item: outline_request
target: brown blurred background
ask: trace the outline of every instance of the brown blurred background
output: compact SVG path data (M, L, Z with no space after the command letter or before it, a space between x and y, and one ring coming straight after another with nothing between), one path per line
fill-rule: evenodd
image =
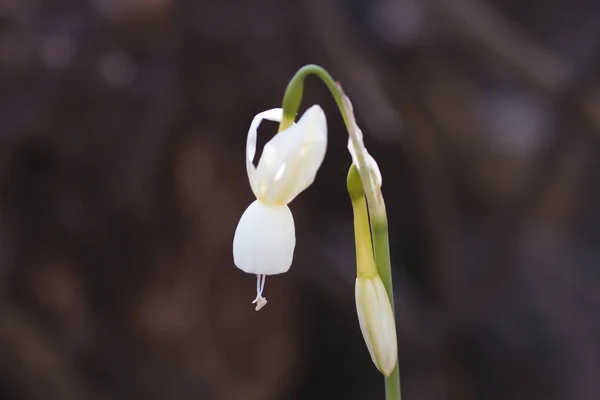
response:
M382 399L383 386L359 334L353 295L355 272L351 212L344 182L350 160L341 119L325 89L314 78L307 82L303 108L319 102L328 114L330 141L327 157L314 185L291 204L297 223L297 252L291 273L266 280L269 305L257 314L252 307L255 279L234 268L231 252L233 233L241 213L253 199L245 171L244 151L247 128L254 114L279 105L288 80L302 64L319 63L340 80L353 101L368 146L383 171L395 282L401 380L405 400L600 399L600 212L599 136L600 122L600 3L592 0L302 0L0 0L0 399L226 399ZM267 140L276 125L264 124L260 140Z

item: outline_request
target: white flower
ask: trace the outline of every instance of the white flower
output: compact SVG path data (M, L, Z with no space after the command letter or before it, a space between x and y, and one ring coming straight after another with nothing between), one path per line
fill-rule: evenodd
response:
M257 129L263 119L280 122L283 116L282 109L273 109L260 113L254 117L248 132L246 151L246 163L248 176L252 190L257 199L243 213L236 230L233 242L233 255L235 265L244 272L257 275L257 296L254 301L257 311L266 304L266 299L262 296L266 275L273 275L287 272L291 266L295 245L295 230L293 217L287 205L313 182L325 155L327 144L327 126L324 112L317 104L306 111L299 121L283 131L276 134L265 146L257 166L252 163L256 153Z
M361 330L373 362L381 373L388 377L393 371L397 362L397 341L394 316L390 301L379 275L370 278L360 277L356 278L355 290L356 306Z

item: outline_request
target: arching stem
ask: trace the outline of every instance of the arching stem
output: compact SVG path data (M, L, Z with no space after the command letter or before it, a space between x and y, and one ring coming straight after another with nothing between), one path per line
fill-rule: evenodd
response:
M385 203L380 188L375 182L367 164L365 154L361 151L364 147L350 102L340 86L325 69L317 65L306 65L298 70L287 86L282 103L283 117L279 127L279 131L285 130L293 123L302 99L304 83L305 78L310 75L315 75L324 83L331 93L339 109L356 153L356 162L364 190L368 208L374 256L378 273L385 287L393 309L394 301L387 218ZM392 374L385 378L386 400L400 400L401 396L398 363Z

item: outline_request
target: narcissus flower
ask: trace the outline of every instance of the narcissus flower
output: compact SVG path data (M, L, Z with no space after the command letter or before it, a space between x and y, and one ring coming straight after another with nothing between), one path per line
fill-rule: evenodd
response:
M264 288L266 275L273 275L287 272L291 266L296 242L294 221L288 204L304 190L312 184L325 156L327 145L327 126L325 114L319 105L314 105L305 112L298 122L278 133L265 145L257 167L253 163L256 152L257 130L263 119L279 122L283 119L283 109L273 109L260 113L254 117L248 132L246 150L246 164L249 182L256 199L244 212L236 229L233 242L233 256L235 265L244 272L257 275L257 296L253 302L258 312L266 303L266 299L262 295Z

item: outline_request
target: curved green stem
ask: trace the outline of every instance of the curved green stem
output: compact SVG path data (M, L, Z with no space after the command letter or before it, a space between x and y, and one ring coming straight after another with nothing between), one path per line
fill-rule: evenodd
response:
M374 183L369 174L369 170L364 155L357 149L361 148L358 130L350 102L339 85L326 70L317 65L311 64L300 68L292 78L289 83L284 94L282 105L283 111L283 118L279 127L279 131L286 129L294 122L296 114L299 108L302 97L305 78L310 75L315 75L324 83L329 90L337 105L349 134L350 139L356 151L357 165L365 191L365 195L369 204L369 212L371 217L375 219L387 219L386 215L384 202L379 189L375 187Z
M374 255L377 271L385 287L393 310L394 304L391 264L389 247L388 228L386 209L381 190L373 181L363 153L359 151L360 147L359 131L355 119L351 104L339 85L326 70L317 65L306 65L298 70L287 86L282 103L283 117L279 127L279 131L288 128L294 121L302 99L304 83L305 78L310 75L315 75L327 86L339 109L353 145L356 150L356 160L368 208ZM400 400L401 396L398 363L390 376L385 378L386 400Z
M337 104L345 124L348 128L348 119L344 111L342 95L335 81L327 71L318 65L311 64L304 66L297 71L290 81L286 89L283 100L282 105L284 116L279 129L280 131L285 129L293 123L301 101L303 92L304 80L307 76L312 75L319 77L329 90Z

